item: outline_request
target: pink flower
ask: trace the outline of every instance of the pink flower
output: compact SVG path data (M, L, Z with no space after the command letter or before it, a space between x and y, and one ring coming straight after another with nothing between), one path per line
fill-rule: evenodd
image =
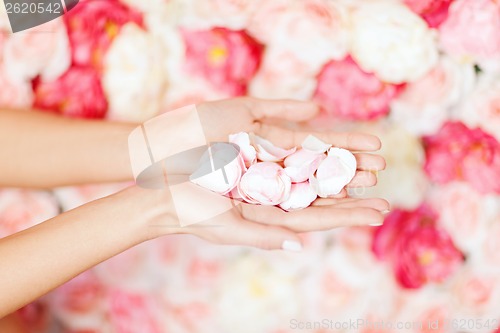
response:
M314 98L328 114L349 119L362 120L368 120L377 118L386 115L389 111L389 105L391 101L401 91L401 85L394 85L382 82L373 74L365 72L349 57L341 61L332 61L325 66L318 78L318 83Z
M464 260L462 253L456 248L446 230L436 227L437 214L424 203L414 211L395 210L387 217L383 225L375 231L372 246L375 255L380 259L389 260L398 281L404 288L418 288L429 282L441 282L454 273Z
M477 190L482 193L486 193L491 192L500 193L500 143L492 136L486 133L479 128L471 129L459 122L447 122L436 135L424 137L426 160L424 168L427 173L432 180L439 183L446 183L453 180L464 180L468 182Z
M89 270L77 276L54 291L51 295L50 299L52 308L54 309L56 313L83 313L90 312L99 307L103 300L106 293L106 288L93 271Z
M307 181L305 182L291 184L291 190L290 195L288 199L279 204L280 207L286 211L289 211L301 209L308 207L317 197L317 194Z
M0 238L10 235L33 226L57 215L59 211L57 203L53 196L47 192L41 191L33 191L14 189L2 189L0 192Z
M290 177L293 183L300 183L305 181L309 179L316 171L321 162L326 158L325 154L321 153L312 152L306 149L299 149L294 153L290 155L284 160L285 170L286 174Z
M270 205L277 205L285 201L289 198L291 189L291 181L281 166L275 163L269 162L260 162L251 166L246 173L242 176L241 181L238 187L238 191L243 199L247 202L255 204Z
M95 69L88 67L71 67L65 74L54 81L48 82L37 80L34 84L35 97L34 106L36 108L57 112L70 117L93 118L104 118L107 108L107 101L103 91L99 77Z
M344 5L334 1L312 0L296 1L277 0L273 1L264 1L258 8L248 26L248 31L260 41L285 52L290 52L291 56L306 64L308 68L316 72L328 61L332 59L342 59L346 55L348 48L348 14Z
M418 14L428 23L429 27L434 28L438 27L448 16L448 11L449 7L453 0L404 0L407 6L416 13Z
M439 28L441 45L445 51L458 57L471 57L477 60L498 60L500 56L500 3L494 0L464 0L455 2L451 5L449 15L447 19Z
M356 160L353 154L347 150L340 148L330 148L328 151L328 155L320 164L315 174L310 176L309 181L313 189L316 191L317 195L323 198L337 194L351 181L355 174L357 167Z
M118 34L122 25L128 22L134 22L142 26L142 18L140 13L127 7L118 0L96 1L86 0L88 1L82 1L73 9L63 16L66 24L72 51L72 59L74 64L84 66L90 65L99 70L101 69L102 61L107 49L113 40Z
M292 154L296 151L296 148L287 149L283 149L272 144L271 142L256 135L251 135L252 142L256 149L257 153L257 157L260 161L269 162L277 162L281 161L288 156Z
M438 229L434 227L424 227L418 229L414 232L401 240L398 250L401 253L394 267L397 279L404 287L411 288L418 288L428 282L442 282L459 268L464 259L463 255L454 245L448 234L442 229Z
M245 95L249 80L253 77L259 66L261 59L263 47L243 31L234 31L223 28L216 28L206 31L195 31L183 30L183 35L186 46L186 67L188 71L193 74L201 75L213 84L218 89L227 93L232 96Z
M113 331L119 333L133 333L137 332L152 333L160 333L164 331L160 327L159 321L156 317L155 312L159 310L159 306L154 303L154 299L144 294L129 293L121 290L115 290L110 293L109 298L109 314L111 323L113 327Z

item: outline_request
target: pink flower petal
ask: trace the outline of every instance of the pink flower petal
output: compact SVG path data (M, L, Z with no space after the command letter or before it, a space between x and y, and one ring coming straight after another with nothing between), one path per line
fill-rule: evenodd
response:
M331 148L328 152L328 157L322 161L315 175L312 175L309 180L313 188L320 197L326 197L337 194L351 181L355 174L356 170L356 161L354 155L347 150L338 148Z
M307 207L317 198L317 194L311 186L309 182L300 182L302 183L291 184L291 190L290 195L288 199L280 204L279 206L283 209L287 211L302 209Z
M256 135L252 135L252 140L257 151L257 158L264 162L277 162L281 161L288 156L296 151L295 147L287 150L274 146L271 142Z
M191 182L212 191L223 195L228 193L236 187L239 182L244 171L246 169L241 154L236 158L230 161L227 161L227 153L222 152L212 151L212 155L208 156L206 152L200 162L200 166L189 178ZM205 170L211 170L213 165L225 165L224 167L215 170L207 174Z
M269 162L261 162L252 165L242 177L238 186L238 190L242 198L249 203L267 205L277 205L286 200L287 200L290 195L291 185L291 179L286 174L281 166L275 163Z
M306 181L317 169L322 160L326 158L326 155L322 153L319 154L305 149L300 149L287 157L284 162L285 167L285 171L291 179L293 183L298 183Z
M246 166L248 167L256 162L256 151L254 147L250 143L250 139L248 133L242 132L237 133L229 135L229 142L233 143L239 146L243 158Z

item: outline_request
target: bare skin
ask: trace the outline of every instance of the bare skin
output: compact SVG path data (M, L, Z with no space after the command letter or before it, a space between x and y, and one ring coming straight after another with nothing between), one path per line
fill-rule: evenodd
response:
M217 223L217 228L191 226L183 228L176 226L176 217L168 190L148 190L133 186L123 191L79 207L40 224L0 240L0 256L2 263L0 274L0 317L7 315L97 264L144 241L169 234L188 233L218 244L252 246L264 249L281 249L284 241L300 242L299 233L345 226L374 224L383 222L383 212L390 208L384 199L355 199L340 197L326 200L301 211L286 213L275 207L242 204L204 224ZM0 111L0 142L6 142L0 148L0 176L0 186L16 186L34 188L48 188L64 185L131 180L132 176L128 158L127 142L128 134L136 125L130 124L63 119L53 115L16 111ZM312 103L285 101L266 101L244 98L203 104L198 106L201 116L214 121L208 140L226 140L228 134L241 131L253 131L285 147L297 145L307 133L295 132L267 124L266 118L273 117L295 122L306 120L316 114L318 108ZM318 133L319 137L337 146L360 151L356 156L359 165L357 174L349 186L373 186L377 181L371 171L384 169L386 162L379 156L366 153L380 148L380 142L375 136L357 134Z

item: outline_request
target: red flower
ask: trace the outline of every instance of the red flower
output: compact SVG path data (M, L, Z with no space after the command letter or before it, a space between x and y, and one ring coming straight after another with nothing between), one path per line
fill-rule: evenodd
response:
M126 6L117 0L95 1L81 1L78 5L63 16L67 29L72 51L72 60L74 64L83 66L90 65L99 70L101 69L102 61L106 51L114 38L119 33L121 26L128 22L134 22L142 26L142 15L138 12Z
M445 183L455 180L464 180L481 193L495 192L500 194L500 144L494 137L478 128L474 129L470 129L460 122L449 122L444 124L437 134L430 136L424 137L424 143L426 151L426 157L425 170L431 179L439 183Z
M201 75L214 85L215 87L231 96L240 96L246 93L249 80L254 76L260 64L263 51L263 46L250 37L245 31L234 31L223 28L215 28L208 31L190 31L184 30L183 35L186 46L186 65L188 72Z
M72 67L64 74L56 80L51 82L44 82L35 79L34 86L35 99L34 104L35 108L57 112L70 117L91 118L104 118L107 108L107 101L103 91L99 77L95 69L88 67L80 67Z
M456 248L446 231L436 226L437 214L424 204L414 211L408 211L396 210L387 217L383 225L375 231L372 248L377 258L390 261L397 280L404 288L418 288L429 282L441 282L454 273L464 260L462 253Z
M438 27L441 23L445 21L448 15L448 11L451 4L453 0L404 0L408 7L412 10L419 15L428 23L429 27L434 28Z
M394 85L382 82L373 74L364 72L354 61L351 56L341 61L332 61L324 67L318 78L318 84L314 98L328 114L349 119L362 120L368 120L377 118L386 115L389 111L389 105L391 101L401 90L402 85Z

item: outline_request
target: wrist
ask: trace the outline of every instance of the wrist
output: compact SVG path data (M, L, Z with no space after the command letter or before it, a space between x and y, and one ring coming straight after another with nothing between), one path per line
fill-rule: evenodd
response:
M127 219L132 225L132 230L135 230L135 236L138 237L138 241L142 242L166 235L184 233L184 229L180 227L171 199L169 191L165 190L145 189L137 186L133 186L112 196L118 207L125 208Z

